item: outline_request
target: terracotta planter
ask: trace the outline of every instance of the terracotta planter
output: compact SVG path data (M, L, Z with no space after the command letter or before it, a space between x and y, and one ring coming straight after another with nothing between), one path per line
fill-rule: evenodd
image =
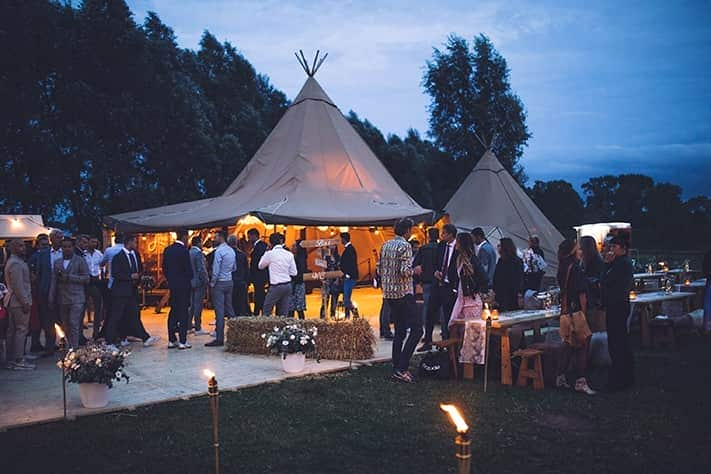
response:
M305 353L290 353L282 357L282 362L283 370L288 373L298 373L304 370L305 362Z
M85 408L102 408L108 406L108 387L106 384L94 383L80 383L79 386L80 396L82 404Z

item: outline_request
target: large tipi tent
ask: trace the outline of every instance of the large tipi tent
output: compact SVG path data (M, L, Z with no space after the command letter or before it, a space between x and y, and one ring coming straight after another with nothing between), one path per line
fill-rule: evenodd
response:
M461 229L469 231L476 227L481 227L493 245L497 245L500 238L509 236L520 250L528 246L528 236L538 235L548 265L546 273L551 276L557 269L557 248L563 237L507 171L491 151L486 151L472 171L452 197L445 208L451 222Z
M421 220L432 219L432 211L422 208L401 188L324 91L310 72L309 77L295 100L251 160L225 192L218 197L107 216L104 221L116 230L142 232L159 232L179 227L192 228L233 225L240 217L250 214L269 224L360 226L389 225L399 218L412 217Z

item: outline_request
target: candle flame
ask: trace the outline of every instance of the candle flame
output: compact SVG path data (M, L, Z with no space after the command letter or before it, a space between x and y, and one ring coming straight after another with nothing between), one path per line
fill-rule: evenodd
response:
M451 420L454 424L458 433L466 433L469 429L469 427L457 408L456 406L449 404L440 404L440 408L448 414Z
M203 373L206 377L211 378L215 377L215 373L208 369L204 369Z
M65 338L65 334L60 326L56 323L54 325L55 331L57 335L60 339Z

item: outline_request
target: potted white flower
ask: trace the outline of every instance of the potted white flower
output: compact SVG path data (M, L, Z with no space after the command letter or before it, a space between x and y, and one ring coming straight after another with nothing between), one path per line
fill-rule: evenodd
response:
M129 352L116 350L103 343L90 343L76 350L70 349L63 359L57 363L58 368L63 369L65 379L70 382L79 384L80 396L83 406L87 408L102 408L108 404L108 389L113 386L114 381L124 380L128 383L129 377L123 371L125 360Z
M288 373L296 373L300 372L304 369L305 361L305 354L315 350L316 344L317 329L314 327L306 329L297 324L290 324L282 328L276 327L269 333L262 334L262 338L266 340L266 347L273 352L282 356L282 362L283 370Z

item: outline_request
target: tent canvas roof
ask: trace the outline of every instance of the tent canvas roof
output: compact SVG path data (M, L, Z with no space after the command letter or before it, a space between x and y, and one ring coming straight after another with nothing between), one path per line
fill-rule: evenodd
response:
M25 239L34 239L39 233L48 233L51 229L44 226L42 215L0 215L0 239L12 239L16 238Z
M458 227L469 231L476 227L482 227L489 238L495 243L502 237L511 237L519 249L526 249L529 235L538 235L548 265L547 273L551 273L557 269L557 248L563 237L503 166L491 151L487 151L447 204L445 209L449 214L451 222Z
M193 228L234 224L241 216L252 214L271 224L330 225L370 225L389 224L402 217L429 219L433 217L432 211L420 207L396 182L313 77L309 77L297 97L254 156L224 193L219 197L108 216L104 221L119 230L130 231L157 231L180 227Z

